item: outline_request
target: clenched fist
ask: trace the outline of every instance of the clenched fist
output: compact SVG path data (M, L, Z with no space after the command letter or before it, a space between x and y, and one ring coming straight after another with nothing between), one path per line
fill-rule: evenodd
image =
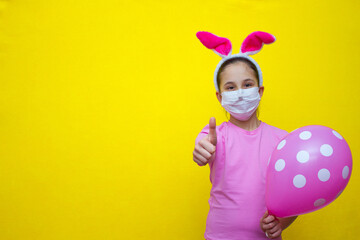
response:
M196 144L193 153L193 159L199 166L203 166L207 164L209 162L208 161L212 160L215 154L217 140L216 129L216 121L214 117L211 117L209 121L209 134L207 135Z
M269 215L268 211L266 211L260 221L260 225L261 229L265 232L266 236L271 239L281 236L282 230L280 222L277 218L272 215Z

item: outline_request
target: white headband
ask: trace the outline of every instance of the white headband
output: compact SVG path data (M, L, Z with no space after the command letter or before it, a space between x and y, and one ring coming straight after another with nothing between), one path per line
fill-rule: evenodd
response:
M217 36L209 32L201 31L196 33L196 35L202 44L209 49L213 50L216 54L223 58L216 67L214 75L214 84L217 91L219 90L217 83L217 77L218 71L224 62L230 59L240 57L247 59L253 63L256 67L258 71L259 81L259 86L262 86L263 84L262 72L257 62L252 58L248 55L253 55L259 52L264 44L268 44L272 43L276 40L275 36L265 32L256 31L248 35L243 42L240 49L240 52L232 55L232 45L229 39L222 37Z

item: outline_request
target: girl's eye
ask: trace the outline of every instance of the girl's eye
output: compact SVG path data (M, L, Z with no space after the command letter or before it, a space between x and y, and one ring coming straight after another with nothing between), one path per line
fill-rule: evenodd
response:
M249 83L244 85L247 87L249 87L253 85Z
M226 88L228 89L226 90L231 90L235 88L231 86Z

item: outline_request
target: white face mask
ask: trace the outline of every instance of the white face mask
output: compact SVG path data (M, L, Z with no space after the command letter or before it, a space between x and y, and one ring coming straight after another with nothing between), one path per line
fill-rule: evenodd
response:
M260 95L258 91L259 90L258 86L246 89L241 89L234 91L225 91L221 93L222 99L221 105L234 117L239 120L243 121L248 120L251 116L256 110L259 104L260 99Z

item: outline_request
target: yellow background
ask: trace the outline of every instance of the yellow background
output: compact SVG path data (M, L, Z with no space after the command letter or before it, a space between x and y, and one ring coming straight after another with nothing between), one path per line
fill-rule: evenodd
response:
M195 35L197 31L208 31L231 40L234 53L238 52L243 40L253 31L266 31L276 36L276 42L263 48L254 58L263 70L265 91L260 106L260 120L289 131L305 125L320 124L333 128L345 137L352 150L354 168L348 187L337 200L319 211L300 216L283 234L283 239L358 239L359 197L360 191L358 163L360 146L359 103L360 74L358 68L360 61L359 0L334 1L330 0L312 1L259 0L247 1L224 0L198 1L91 1L47 0L9 1L0 0L0 240L101 239L203 240L211 185L209 178L209 166L200 167L191 159L195 138L213 115L219 124L227 119L223 109L216 99L212 78L219 56L202 45Z

